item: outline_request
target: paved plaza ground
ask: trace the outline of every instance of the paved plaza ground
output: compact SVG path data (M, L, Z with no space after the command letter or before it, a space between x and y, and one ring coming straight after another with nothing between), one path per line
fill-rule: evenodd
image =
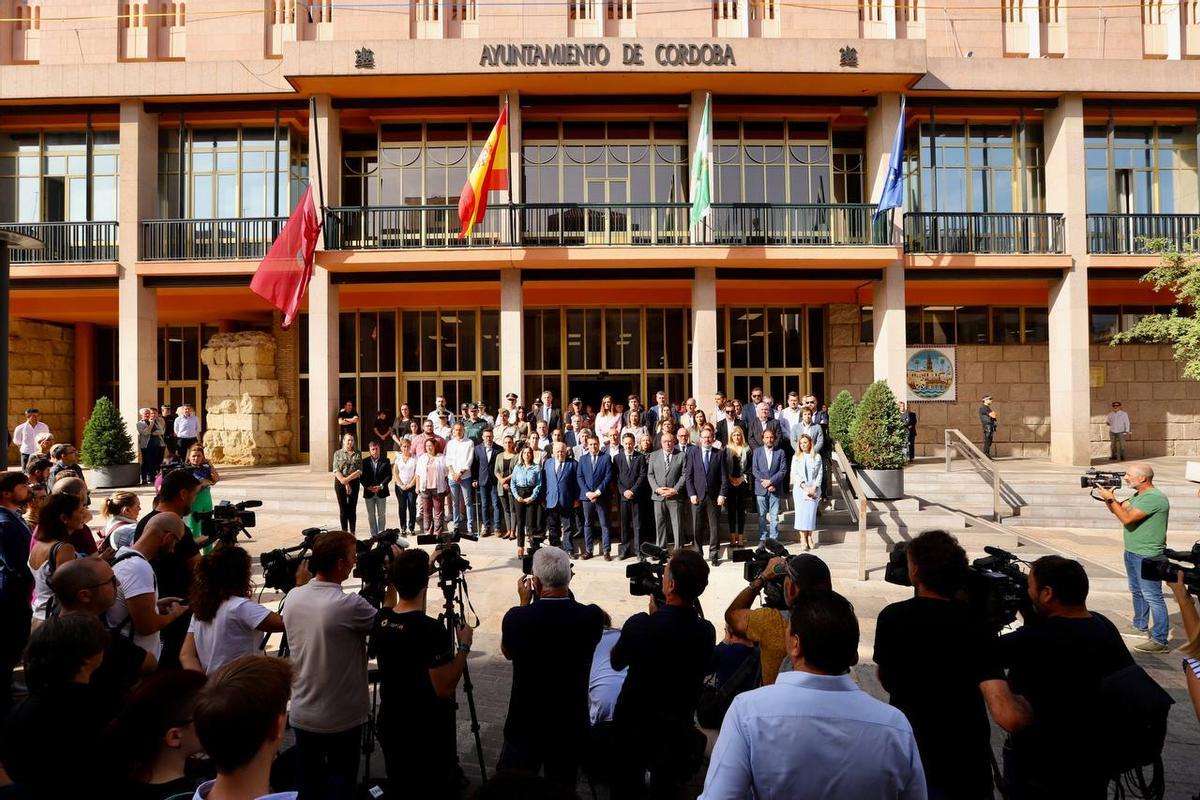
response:
M490 773L499 754L511 680L511 667L499 652L499 629L504 612L517 603L516 584L522 570L515 556L515 543L490 538L462 544L472 568L466 576L479 623L469 662L487 767ZM290 500L275 510L260 510L252 539L243 545L254 554L300 542L300 530L307 525L337 527L337 510L331 498L326 511L305 512L315 498L330 495L327 475L310 473L303 466L268 469L232 469L225 472L224 495L239 499L283 491ZM1164 759L1166 763L1167 797L1184 800L1200 790L1200 727L1189 703L1178 654L1160 656L1136 654L1136 659L1175 699ZM1121 542L1115 526L1109 529L1038 530L1038 541L1063 553L1087 558L1089 574L1099 578L1088 604L1122 627L1130 621L1130 601L1120 584ZM861 622L860 663L853 673L860 686L877 697L886 698L875 677L871 655L877 614L887 604L911 596L911 590L885 583L876 573L865 583L843 577L835 570L835 589L850 598ZM626 562L576 561L572 588L578 600L598 604L609 612L618 627L631 615L645 609L645 599L629 596L624 573ZM702 602L705 613L721 632L724 608L744 585L741 565L725 562L714 570ZM471 779L478 780L478 769L464 701L459 710L459 744L463 767ZM1165 480L1182 492L1182 462L1169 461L1156 466ZM1198 522L1179 520L1184 531L1171 535L1171 547L1190 547ZM1049 481L1068 472L1037 461L1018 465L1022 471L1044 472ZM1172 646L1184 643L1176 605L1167 599L1172 615ZM552 700L556 685L554 674L546 673L547 700ZM579 742L564 743L547 736L547 748L580 746ZM359 509L358 536L367 536L365 511ZM436 613L441 597L430 593L430 613ZM997 751L1002 740L997 728L993 731ZM581 797L591 796L587 787L581 782ZM1104 563L1114 568L1097 576ZM214 497L222 499L222 486L217 486ZM377 770L382 771L382 759L376 757ZM608 796L602 788L596 796Z

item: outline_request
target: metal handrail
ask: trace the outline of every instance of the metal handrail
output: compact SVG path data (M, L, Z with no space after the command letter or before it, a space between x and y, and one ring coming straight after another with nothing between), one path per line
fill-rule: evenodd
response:
M973 469L985 480L989 479L984 470L990 470L993 493L993 519L997 524L1002 521L1001 506L1002 497L1000 473L994 461L988 457L974 445L966 435L956 428L949 428L944 431L945 472L950 472L954 452L957 448L970 463L974 458ZM1018 507L1004 499L1004 504L1009 506L1015 516Z
M1088 252L1095 254L1145 254L1151 252L1146 245L1149 240L1166 239L1176 250L1197 246L1196 238L1200 233L1200 214L1186 214L1089 213L1087 217L1087 234Z
M57 222L22 223L0 223L1 229L33 237L43 242L43 247L37 250L13 249L10 254L12 264L55 263L91 263L117 260L118 232L118 223L114 221L61 221Z
M904 215L904 251L910 253L1019 254L1058 254L1064 252L1064 215L1059 213L1013 212L909 212Z
M857 508L850 513L856 517L858 536L858 580L867 580L866 556L866 532L868 512L868 502L857 476L840 442L834 440L833 456L841 472L838 477L841 482L841 475L845 475L856 499Z
M285 217L244 217L240 218L153 219L141 221L140 256L141 261L184 261L262 259L270 248L287 221Z

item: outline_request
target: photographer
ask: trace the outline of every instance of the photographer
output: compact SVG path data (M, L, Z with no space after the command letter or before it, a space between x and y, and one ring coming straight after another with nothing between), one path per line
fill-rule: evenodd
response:
M344 591L342 585L351 575L357 559L357 542L352 534L342 531L322 533L314 538L308 565L314 577L290 591L282 615L287 630L295 679L290 712L298 753L300 792L307 798L351 798L355 787L358 765L358 747L369 710L366 640L376 617L376 609L362 596Z
M698 601L708 584L709 566L698 551L687 549L675 549L663 573L662 590L666 603L660 607L652 597L648 613L637 613L626 622L610 656L613 669L629 669L614 711L616 740L622 742L626 752L624 762L614 767L614 797L637 798L645 795L644 772L650 771L652 794L656 797L673 797L701 763L705 739L695 726L694 717L707 672L711 664L715 641L715 627L702 617Z
M907 546L908 574L916 593L913 598L886 606L877 618L874 658L881 684L890 694L889 703L903 712L913 727L931 796L951 798L992 798L993 790L990 727L984 701L1001 728L1013 730L1029 721L1029 709L1024 700L1013 696L992 651L993 636L969 615L968 604L954 600L968 578L967 553L947 531L932 530L921 533Z
M1088 578L1080 563L1057 556L1045 556L1032 563L1027 583L1037 618L998 639L998 654L1013 691L1027 699L1032 711L1032 723L1012 734L1005 749L1004 772L1012 798L1103 798L1108 781L1108 766L1098 755L1108 743L1098 733L1106 729L1104 717L1112 711L1099 701L1104 678L1133 663L1117 629L1108 619L1087 609Z
M190 596L192 618L181 652L181 661L183 668L211 674L224 664L243 655L253 655L257 651L261 633L284 632L283 620L280 615L249 599L251 591L251 558L243 548L236 546L222 546L201 559L197 566Z
M457 646L442 623L426 613L429 577L434 568L426 551L415 549L401 551L392 564L388 578L398 597L395 605L380 611L371 635L371 649L379 664L381 703L378 728L387 773L398 790L402 774L404 794L415 797L445 797L457 794L459 770L457 764L454 696L466 663L472 640L472 628L462 624L456 629ZM420 766L413 770L404 768L410 763Z
M1094 492L1122 524L1125 551L1124 560L1134 611L1132 628L1127 630L1130 635L1145 636L1149 630L1150 639L1135 646L1136 650L1147 653L1170 653L1167 643L1169 636L1169 621L1160 581L1143 579L1141 572L1144 559L1161 557L1166 544L1169 510L1169 503L1165 493L1153 486L1153 468L1147 463L1135 463L1128 466L1124 475L1124 482L1137 493L1126 501L1116 501L1114 489L1099 486Z
M582 756L580 746L586 740L589 721L588 691L592 657L603 630L603 612L598 606L580 604L570 596L571 564L566 552L556 547L542 547L533 555L532 576L519 578L517 588L520 605L507 611L502 622L501 652L513 663L512 686L498 771L544 772L546 778L573 793ZM553 676L553 700L547 695L546 676Z
M827 565L815 555L801 554L790 558L776 557L769 561L761 574L735 597L725 613L725 622L734 636L747 639L759 645L763 686L773 684L787 656L787 642L790 611L766 607L751 609L754 600L765 587L768 581L778 580L782 571L784 600L789 610L801 594L821 590L831 590L831 576Z

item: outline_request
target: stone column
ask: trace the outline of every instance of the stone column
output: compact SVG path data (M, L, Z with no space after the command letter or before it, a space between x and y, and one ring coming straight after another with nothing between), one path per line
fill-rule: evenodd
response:
M885 380L899 400L907 395L905 371L906 336L905 315L905 275L902 258L883 268L883 279L873 284L872 316L874 331L873 359L875 380ZM878 201L882 193L887 177L895 129L900 120L900 98L898 94L888 93L880 96L877 106L869 111L867 133L866 184L869 188L868 201ZM893 210L893 241L900 241L904 208Z
M308 400L310 469L315 472L327 472L331 470L332 455L337 446L335 442L336 428L334 421L340 402L338 395L339 377L339 287L331 282L331 273L323 267L316 266L308 289L309 383L309 395Z
M692 90L688 114L688 155L689 171L697 150L706 99L708 92L703 90ZM702 221L691 232L694 241L707 241L707 225ZM711 165L713 153L713 133L710 129L708 155ZM712 182L715 178L710 168L710 196L715 203L718 199L713 189ZM692 189L690 185L686 189L688 202L692 201ZM689 213L685 210L685 223Z
M1056 108L1046 113L1044 129L1046 160L1046 209L1065 214L1065 252L1072 257L1073 265L1065 270L1062 279L1052 283L1049 293L1049 353L1050 453L1052 462L1080 466L1090 465L1089 429L1090 417L1089 339L1087 269L1086 207L1082 95L1070 94L1061 97Z
M892 40L897 39L896 10L896 0L882 0L882 11L884 28L886 33L884 38Z
M315 99L316 115L309 122L309 174L319 215L323 211L320 207L323 200L325 207L340 206L340 199L342 154L339 110L333 108L330 95L317 95ZM323 234L317 248L324 249ZM320 155L320 168L319 172L317 157L318 151ZM316 185L320 174L320 186Z
M143 279L137 273L140 237L140 220L157 217L157 154L158 138L157 115L146 113L140 100L122 101L120 108L118 243L119 248L118 311L118 407L132 435L136 436L136 425L139 407L157 406L157 299L155 290L145 287Z
M500 398L495 398L498 407L503 407L505 395L512 391L517 394L522 405L528 405L531 399L524 396L523 331L523 291L520 268L501 268L500 276ZM489 404L494 398L484 398Z
M701 407L707 408L719 385L719 377L717 368L718 320L715 267L699 267L694 270L695 274L692 284L692 383L690 395L696 398Z

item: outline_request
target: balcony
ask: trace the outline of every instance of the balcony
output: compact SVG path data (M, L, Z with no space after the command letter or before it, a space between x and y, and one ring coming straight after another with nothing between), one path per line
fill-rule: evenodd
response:
M10 251L11 263L18 264L115 262L117 258L118 238L118 223L114 221L102 222L55 222L33 223L7 223L0 225L1 228L37 238L44 243L40 250L28 250L14 249Z
M1200 230L1200 215L1194 214L1088 214L1087 219L1088 253L1104 255L1145 254L1151 252L1146 245L1148 240L1165 239L1170 247L1179 250L1196 246L1195 238Z
M145 261L221 261L263 258L286 221L285 217L230 219L182 219L146 220L141 223L141 245L140 260Z
M906 253L1009 255L1036 254L1060 254L1064 253L1063 218L1062 214L1022 213L913 212L904 215L904 248Z
M325 228L325 246L327 250L492 247L683 246L688 245L826 247L890 246L890 222L887 216L872 222L873 205L806 205L716 204L695 232L689 229L690 206L684 203L558 204L493 205L466 238L459 239L460 226L456 206L363 207L329 208Z

